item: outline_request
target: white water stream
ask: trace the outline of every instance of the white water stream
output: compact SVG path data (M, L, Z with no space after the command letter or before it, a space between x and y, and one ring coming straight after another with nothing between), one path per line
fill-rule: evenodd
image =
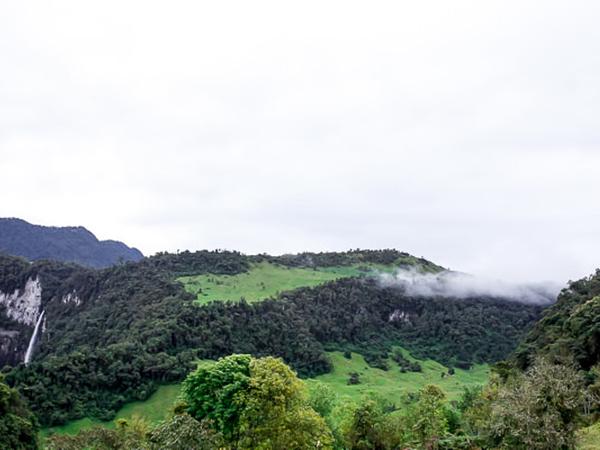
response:
M39 329L40 325L41 325L44 314L45 311L42 311L37 321L36 325L25 354L24 361L25 365L26 365L30 362L33 351L33 350Z

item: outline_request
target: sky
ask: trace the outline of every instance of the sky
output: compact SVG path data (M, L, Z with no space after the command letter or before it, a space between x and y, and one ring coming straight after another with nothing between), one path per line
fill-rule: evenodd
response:
M0 217L19 217L39 225L84 225L102 239L118 239L145 252L222 248L273 253L394 247L456 270L509 280L566 282L587 275L600 266L600 26L600 2L594 1L331 1L174 1L166 2L118 0L97 2L65 1L2 2L0 14Z

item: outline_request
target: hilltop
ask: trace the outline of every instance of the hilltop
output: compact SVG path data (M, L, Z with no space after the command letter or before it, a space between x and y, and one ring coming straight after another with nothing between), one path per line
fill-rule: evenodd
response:
M143 254L135 248L131 248L119 241L109 240L99 241L96 236L84 227L55 227L35 225L18 218L0 218L0 251L11 255L23 257L31 261L42 260L44 259L76 263L88 267L101 268L128 261L138 261L143 258Z

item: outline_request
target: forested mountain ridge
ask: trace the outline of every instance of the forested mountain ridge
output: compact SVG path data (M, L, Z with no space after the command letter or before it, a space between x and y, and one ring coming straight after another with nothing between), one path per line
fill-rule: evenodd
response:
M527 335L513 356L512 361L517 367L524 369L531 365L536 356L546 356L566 363L573 362L580 368L587 371L600 362L600 269L593 274L579 280L570 283L568 288L562 291L555 304L549 307L544 313L542 318Z
M111 318L115 315L111 311L114 303L131 297L142 303L148 303L174 295L191 299L174 280L178 276L207 273L221 275L233 275L247 272L252 263L267 261L287 267L308 267L373 263L387 264L395 261L404 264L416 263L428 270L438 270L437 266L424 259L417 259L405 253L389 250L369 251L363 250L340 253L308 253L278 257L266 255L249 256L234 252L206 251L175 254L161 253L134 264L127 264L121 268L115 267L97 271L72 264L47 260L30 262L22 258L0 254L0 368L5 364L14 365L22 361L29 340L41 312L45 312L41 342L52 340L56 343L60 342L60 334L56 332L63 326L68 331L72 318L90 309L105 310L106 317ZM97 328L97 321L88 324L82 334L81 344L88 344L87 336ZM108 341L121 338L109 335ZM75 336L70 334L70 346Z
M15 218L0 218L0 251L11 255L20 256L32 261L44 259L75 263L85 266L97 268L107 267L123 261L138 261L143 258L143 254L138 250L130 247L121 242L112 240L100 241L89 231L83 227L50 227L31 224L23 220Z
M101 270L86 269L78 266L51 262L28 263L17 258L0 258L1 291L21 290L28 281L39 280L40 293L37 313L46 312L36 352L30 364L7 369L7 381L24 395L42 424L55 424L89 415L109 420L124 402L148 397L159 383L179 381L192 369L198 359L214 359L234 353L281 357L303 376L322 374L331 369L325 350L359 350L373 366L383 367L393 344L401 344L416 355L436 359L450 365L466 367L473 363L498 361L512 351L523 334L539 317L543 307L489 298L423 298L408 296L400 289L382 286L376 278L364 277L342 279L311 288L301 288L258 303L216 301L200 306L175 278L180 276L205 273L235 275L246 272L254 264L263 261L288 267L320 267L362 264L396 264L401 267L416 266L421 270L438 271L443 269L428 261L393 250L367 251L356 250L343 253L326 253L279 257L264 255L249 256L236 252L216 251L184 252L176 255L164 253L133 263L128 263ZM31 335L31 319L24 329Z

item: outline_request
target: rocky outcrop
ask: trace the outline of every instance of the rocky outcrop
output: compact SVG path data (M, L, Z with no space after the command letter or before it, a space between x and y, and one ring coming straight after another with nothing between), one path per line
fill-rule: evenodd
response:
M390 314L388 318L388 322L398 322L409 323L410 321L410 314L407 312L397 309Z
M6 293L0 292L0 305L4 305L7 317L15 322L29 326L34 327L39 317L42 297L42 289L39 277L32 279L28 279L23 289L17 289L12 293Z
M99 272L79 266L52 261L29 262L21 258L0 254L0 369L6 365L13 366L23 363L28 347L33 361L43 352L54 331L53 327L57 322L66 317L77 314L83 307L86 301L96 289Z
M24 287L16 289L12 292L0 292L0 304L4 318L0 327L0 367L6 364L13 365L23 361L26 346L34 327L39 323L42 298L42 287L39 277L27 279Z
M61 302L64 304L68 304L72 303L76 305L74 306L78 306L81 304L81 300L77 294L76 291L67 294L62 297Z

